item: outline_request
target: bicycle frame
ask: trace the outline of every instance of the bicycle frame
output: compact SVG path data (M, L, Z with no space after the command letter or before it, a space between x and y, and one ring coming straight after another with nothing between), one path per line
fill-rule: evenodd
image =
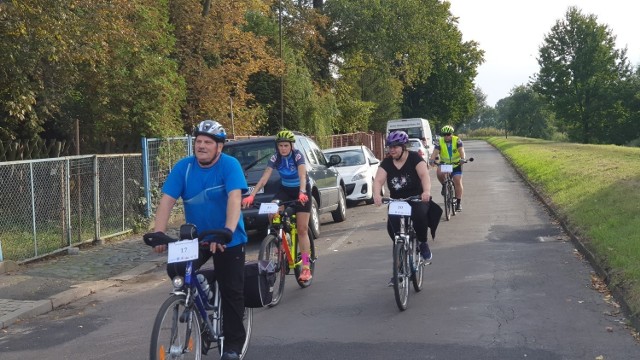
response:
M187 308L193 301L209 333L213 338L210 340L216 341L220 339L221 329L221 301L219 289L216 281L208 285L215 288L210 291L214 291L213 299L213 304L210 303L201 285L193 275L193 262L189 261L186 266L184 286L186 293L181 290L174 290L173 294L179 295L183 294L187 297L185 301ZM213 310L212 318L209 318L207 310ZM195 294L192 292L195 288ZM210 304L209 306L204 304Z
M297 242L298 240L296 222L296 215L294 214L288 215L285 208L274 215L271 223L270 230L271 233L276 235L280 240L282 244L289 268L292 269L297 265L301 265L301 261L297 262L295 261L296 257ZM291 229L287 232L286 230L287 225ZM288 233L289 237L286 236Z
M150 354L152 360L164 359L167 354L172 358L182 358L188 354L195 359L199 359L211 349L211 343L217 342L217 350L221 355L224 351L225 342L222 327L223 318L220 289L216 279L207 279L213 296L209 299L196 275L201 274L206 277L206 270L200 271L194 271L194 259L189 253L190 260L185 261L185 270L184 277L178 275L172 279L173 289L169 297L161 307L156 318L152 332ZM145 243L150 246L156 246L179 241L161 233L150 233L143 236ZM240 359L244 357L248 348L252 321L252 309L245 308L245 325L246 337L240 355ZM200 243L205 236L214 235L226 237L228 242L230 235L221 230L212 230L201 233ZM184 237L181 226L181 239L197 239L196 235ZM164 330L171 335L164 337L159 336ZM187 253L193 251L191 246L185 246ZM179 330L179 324L183 324L183 328ZM165 326L165 318L169 322Z

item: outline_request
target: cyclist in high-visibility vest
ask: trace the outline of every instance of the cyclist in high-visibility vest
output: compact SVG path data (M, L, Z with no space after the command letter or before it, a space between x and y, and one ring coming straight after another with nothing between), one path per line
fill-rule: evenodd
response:
M463 143L459 137L453 135L454 129L451 125L444 125L441 130L441 135L439 141L435 146L434 151L430 158L429 163L433 165L438 157L441 163L454 165L452 175L455 187L456 207L456 211L461 211L461 203L463 194L462 173L462 165L460 161L465 161L465 151L463 147ZM441 195L444 195L445 189L444 184L445 178L445 174L441 172L440 166L437 169L437 177L442 185Z

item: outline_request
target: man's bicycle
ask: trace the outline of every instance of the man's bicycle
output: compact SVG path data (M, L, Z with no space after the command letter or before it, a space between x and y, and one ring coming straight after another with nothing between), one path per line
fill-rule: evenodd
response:
M262 241L259 253L259 260L262 260L273 263L275 267L276 279L274 285L272 302L269 306L276 306L280 301L283 295L285 280L285 275L290 274L292 269L299 286L303 288L310 286L313 278L307 281L302 281L298 280L302 269L302 260L299 248L298 235L296 223L296 217L294 205L299 201L296 200L282 202L256 203L255 206L259 206L259 214L268 214L273 217L268 227L268 234ZM313 275L316 259L314 241L310 236L310 270Z
M451 218L451 217L456 215L455 187L452 175L454 165L456 166L462 164L473 161L475 159L471 158L468 160L461 160L455 164L446 164L439 162L434 163L439 167L440 167L440 171L445 175L444 190L444 206L445 218L448 222Z
M168 262L181 262L187 258L185 277L177 276L172 279L173 291L161 306L156 317L151 335L150 360L187 359L194 359L198 360L212 348L216 348L219 354L224 353L225 339L222 329L223 318L220 292L213 269L193 272L193 260L197 259L199 244L214 242L228 243L230 235L222 230L208 230L196 235L194 225L186 224L180 227L180 239L173 238L163 233L149 233L142 236L148 246L169 245ZM247 352L253 323L253 312L251 308L245 308L243 320L246 336L239 357L243 358ZM200 274L206 277L213 296L211 300L196 277Z
M406 310L408 301L410 282L412 283L415 291L418 292L422 290L424 265L430 264L420 256L418 247L416 234L412 224L411 215L411 207L409 202L421 202L420 196L414 196L406 198L396 199L383 197L381 202L389 204L388 213L391 216L400 216L400 227L394 236L393 257L393 285L395 298L398 308L402 311Z

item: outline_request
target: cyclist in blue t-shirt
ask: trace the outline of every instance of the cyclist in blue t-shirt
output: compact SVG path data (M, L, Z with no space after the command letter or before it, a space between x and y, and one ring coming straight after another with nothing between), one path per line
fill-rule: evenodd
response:
M166 232L171 211L179 197L183 199L186 223L194 224L199 231L219 229L226 229L232 236L232 241L225 245L212 243L208 249L200 249L199 257L194 263L194 270L198 269L212 257L222 298L222 309L224 318L223 329L225 336L225 352L221 358L226 360L237 359L245 340L245 329L243 325L244 307L244 279L245 245L247 238L241 213L241 203L242 193L248 188L244 174L238 161L234 157L221 153L227 135L224 129L217 121L204 120L194 129L195 143L195 154L181 160L173 167L162 188L163 195L156 211L154 232ZM167 264L167 272L171 278L178 274L185 275L185 263ZM157 246L153 250L160 253L166 250L166 246Z
M298 280L302 282L309 281L312 277L310 269L310 243L308 229L311 207L308 195L311 191L310 182L307 176L304 155L292 146L295 141L294 134L288 130L282 130L276 136L276 153L270 158L267 168L249 196L242 200L242 206L247 207L253 203L255 195L268 181L274 168L279 172L281 179L281 186L279 192L274 196L274 200L288 201L297 199L300 203L295 205L299 245L302 259L302 270Z

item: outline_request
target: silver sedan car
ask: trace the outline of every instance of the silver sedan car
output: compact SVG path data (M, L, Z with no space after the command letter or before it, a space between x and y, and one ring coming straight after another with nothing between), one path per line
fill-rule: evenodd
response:
M347 201L352 205L364 200L368 204L373 204L373 199L372 184L380 162L369 148L363 145L350 146L335 148L329 148L322 151L328 159L331 155L339 155L342 161L335 166L345 183Z

